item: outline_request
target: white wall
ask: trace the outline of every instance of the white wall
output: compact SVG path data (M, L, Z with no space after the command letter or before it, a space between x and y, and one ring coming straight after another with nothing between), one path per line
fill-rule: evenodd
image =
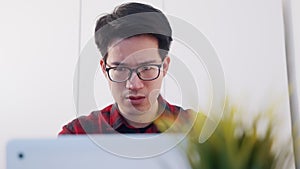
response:
M193 1L189 3L182 1L176 3L166 0L166 9L167 13L180 17L196 26L211 42L214 46L218 54L223 66L229 96L236 101L240 103L245 103L251 109L255 108L257 104L261 104L266 97L267 93L276 92L283 95L286 91L285 70L283 38L283 30L280 1L240 1L236 0L226 1ZM183 13L178 13L181 9L186 9Z
M299 67L300 63L300 1L296 0L291 0L292 9L292 19L294 35L295 57L296 55L295 59L296 63L295 61L296 74L298 90L298 97L299 103L300 101L300 65ZM300 103L299 104L300 107Z
M292 22L293 26L292 27L294 35L293 37L294 39L293 40L295 48L295 63L294 63L296 71L297 88L298 98L298 110L300 111L300 69L299 65L300 65L300 24L300 1L296 0L291 0L291 6L292 18ZM297 118L295 121L297 127L296 133L297 139L300 140L300 112L294 116ZM299 158L300 154L300 150L299 141L297 143L297 150L295 150L299 152L297 153L298 157L298 161L297 162L299 167L300 165L300 160ZM297 116L298 114L298 118Z
M0 168L5 168L5 144L9 139L16 138L56 137L62 125L76 117L75 108L73 101L73 77L78 56L79 18L79 0L57 1L59 0L43 1L31 0L25 1L0 1L0 76L1 80L0 89ZM234 101L251 110L267 107L270 102L278 100L278 117L282 117L278 124L284 137L290 132L289 115L287 97L287 88L283 34L283 26L280 0L257 0L241 1L237 0L219 1L215 0L181 1L162 0L160 1L146 1L164 10L168 14L179 17L196 26L212 43L215 47L224 69L228 93ZM122 1L89 0L82 3L81 44L81 50L92 35L93 27L98 14L111 11L112 7ZM296 31L300 28L299 16L300 6L299 1L293 0L295 27L296 56L300 55L300 32ZM104 104L110 102L109 93L102 89L106 87L101 81L101 75L96 76L95 84L100 83L101 87L95 89L95 97L98 99L109 98L99 102ZM300 65L300 60L297 56L297 64ZM252 113L244 116L251 118ZM298 68L298 78L300 73L300 68Z
M78 1L70 0L61 1L57 0L41 1L35 0L21 1L23 0L0 1L0 81L0 162L0 168L5 168L5 144L9 139L18 138L55 137L63 124L74 118L73 93L73 76L78 50L78 25L79 5Z

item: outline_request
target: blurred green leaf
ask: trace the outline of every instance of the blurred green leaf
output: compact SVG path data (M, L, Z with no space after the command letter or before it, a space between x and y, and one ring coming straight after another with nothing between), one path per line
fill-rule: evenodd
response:
M282 169L292 165L293 159L292 161L293 156L291 151L286 147L282 147L280 152L274 152L273 147L274 143L273 130L273 120L272 113L273 109L271 107L269 112L264 113L267 117L267 119L262 116L262 113L255 117L250 128L246 128L239 119L235 119L235 115L249 112L239 112L235 107L227 105L225 109L224 116L212 136L207 141L202 144L198 142L198 138L201 131L201 126L197 126L193 127L189 135L187 154L193 169L273 169L280 168ZM267 121L266 129L261 137L258 132L258 123L263 119ZM206 117L201 113L198 114L202 114L196 118L196 124L202 124Z

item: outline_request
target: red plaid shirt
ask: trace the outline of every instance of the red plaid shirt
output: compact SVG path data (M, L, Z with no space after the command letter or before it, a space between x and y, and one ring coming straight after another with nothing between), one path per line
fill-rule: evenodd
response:
M163 111L159 117L153 122L149 125L143 128L136 128L128 124L128 123L120 113L117 104L113 104L99 111L93 111L90 115L86 116L82 116L76 119L64 126L63 125L62 131L59 132L59 135L68 134L93 134L116 133L160 133L167 129L170 125L167 128L163 129L157 126L162 124L170 124L170 121L173 122L177 118L178 114L182 112L186 112L180 107L170 104L166 101L160 96L158 98L159 108Z

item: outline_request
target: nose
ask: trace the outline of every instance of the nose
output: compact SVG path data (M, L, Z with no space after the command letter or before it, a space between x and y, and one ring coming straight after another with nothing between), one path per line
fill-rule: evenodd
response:
M137 76L136 72L133 72L130 78L130 80L129 78L126 82L126 88L130 89L131 90L136 90L140 89L144 87L143 81Z

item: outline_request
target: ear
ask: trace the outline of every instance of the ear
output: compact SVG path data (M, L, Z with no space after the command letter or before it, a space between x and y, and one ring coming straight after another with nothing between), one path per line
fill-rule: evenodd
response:
M163 67L163 75L164 77L167 73L169 67L170 61L170 57L168 56L166 56L164 60Z
M102 72L105 76L107 79L107 74L105 68L106 70L105 63L105 62L102 58L100 61L100 65Z

